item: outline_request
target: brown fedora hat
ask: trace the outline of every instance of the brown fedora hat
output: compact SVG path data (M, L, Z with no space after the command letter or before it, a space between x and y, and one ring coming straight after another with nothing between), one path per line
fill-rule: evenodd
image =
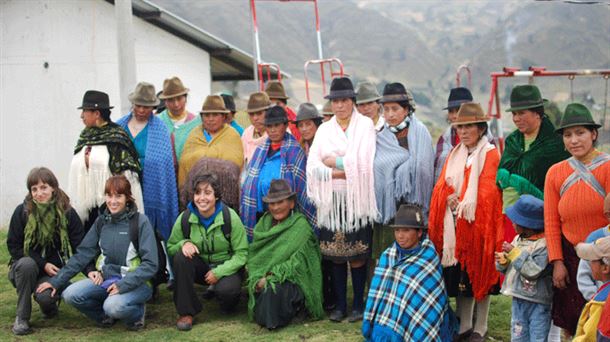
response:
M271 107L270 97L264 92L256 92L251 94L247 106L246 112L251 113L263 111Z
M141 82L136 85L135 91L128 95L129 101L134 105L150 107L155 107L159 105L160 101L157 97L154 85L146 82Z
M182 82L178 77L175 76L165 80L163 86L163 90L159 98L163 100L183 95L187 94L189 91L189 89L185 87Z
M221 96L217 95L208 95L203 103L202 110L198 113L202 114L221 113L225 114L231 112L226 109L224 102Z
M282 99L286 100L290 98L286 95L286 93L284 87L282 83L278 81L269 81L266 86L265 91L266 92L270 99Z
M288 182L284 179L275 179L271 181L271 183L268 192L266 196L262 198L263 202L268 203L274 203L291 197L296 195L296 192L292 191L292 190Z
M480 104L472 102L467 102L461 104L458 111L456 121L452 123L453 126L484 122L490 121L490 117L485 114Z

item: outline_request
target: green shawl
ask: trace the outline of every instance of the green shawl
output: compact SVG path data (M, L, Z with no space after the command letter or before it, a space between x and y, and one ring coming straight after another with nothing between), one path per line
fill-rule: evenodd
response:
M520 131L516 130L507 137L505 143L505 148L501 158L496 180L499 187L502 189L509 187L515 188L519 194L531 194L543 200L544 183L547 171L552 165L565 159L571 156L565 151L562 139L556 132L553 125L546 116L542 120L541 126L537 137L532 143L527 151L524 151L524 136Z
M267 274L267 285L275 289L275 284L289 281L299 286L305 298L305 305L313 319L323 318L322 296L321 255L317 238L313 234L311 227L303 214L296 212L273 227L272 225L273 218L268 212L260 219L253 231L253 240L249 248L249 258L247 265L249 275L247 284L249 292L248 312L252 320L255 303L255 288L258 281Z
M133 143L124 129L120 126L110 121L108 124L101 127L86 127L81 133L76 146L74 150L74 154L78 153L84 146L99 145L106 145L109 152L109 165L110 171L114 174L119 174L126 170L131 170L137 173L141 180L141 167L139 163L139 157Z
M41 249L42 256L45 257L44 253L48 247L52 246L58 249L64 258L69 258L72 252L67 230L68 222L67 218L64 212L57 204L55 200L52 200L47 203L41 203L33 202L34 206L33 210L27 214L27 221L24 230L24 244L23 249L25 255L29 255L30 250L37 248ZM60 236L60 248L55 247L55 239L56 233Z

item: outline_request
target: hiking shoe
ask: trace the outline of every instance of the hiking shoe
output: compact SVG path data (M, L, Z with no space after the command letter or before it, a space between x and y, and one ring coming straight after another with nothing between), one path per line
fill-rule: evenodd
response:
M203 292L202 297L203 299L208 300L209 300L215 297L215 289L214 285L209 285L207 289Z
M348 322L353 323L359 321L361 321L363 318L363 312L360 310L353 310L348 318L347 317Z
M50 308L44 308L44 310L41 306L41 311L44 319L51 319L57 316L58 314L58 309L57 305L54 305Z
M340 322L347 317L346 313L340 310L334 310L329 316L330 321L336 322Z
M27 320L23 320L17 317L12 328L12 332L16 335L24 335L32 333L33 331L30 326L28 321Z
M185 315L187 316L182 316L177 320L176 327L179 331L188 331L192 329L193 319L193 317L189 315Z

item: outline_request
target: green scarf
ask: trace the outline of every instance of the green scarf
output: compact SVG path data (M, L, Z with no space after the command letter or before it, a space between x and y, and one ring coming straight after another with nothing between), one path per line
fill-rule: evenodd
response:
M500 162L496 180L499 187L502 189L509 187L513 187L521 194L531 194L541 199L543 198L544 184L546 174L548 170L552 165L571 156L565 151L563 142L560 136L556 133L553 125L546 116L542 120L541 126L538 134L528 150L524 152L524 136L520 131L516 130L507 137L505 143L505 149L502 155Z
M141 177L141 167L139 163L139 156L131 140L123 128L110 121L108 124L101 127L86 127L81 133L76 146L74 150L74 154L78 153L84 146L99 145L106 145L110 154L109 163L109 168L113 174L119 174L126 170L131 170L137 173Z
M27 221L24 231L24 254L28 255L31 250L37 248L41 248L44 257L47 248L51 246L55 248L55 235L59 232L60 242L60 253L65 259L69 258L72 252L67 230L68 222L67 218L63 210L57 205L55 200L52 200L47 203L38 203L34 201L35 208L28 214Z
M289 281L299 286L305 297L305 305L311 316L316 319L322 318L324 314L322 307L322 290L321 255L318 242L306 218L303 214L296 212L277 225L272 226L273 217L267 213L260 219L253 232L253 240L249 248L249 259L247 263L247 268L249 273L248 284L249 295L248 310L251 320L253 316L255 301L255 288L258 281L268 273L273 273L266 276L268 285L274 290L276 284Z

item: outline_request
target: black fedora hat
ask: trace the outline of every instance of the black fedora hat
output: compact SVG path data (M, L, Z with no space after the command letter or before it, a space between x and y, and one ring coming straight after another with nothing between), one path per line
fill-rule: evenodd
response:
M353 85L351 81L348 77L339 77L333 79L331 85L330 89L330 93L323 98L330 100L342 98L355 98L356 96Z
M225 104L226 109L234 113L236 112L236 108L233 96L226 94L222 93L221 96L222 97Z
M287 114L284 108L281 107L276 105L266 110L264 124L267 125L271 125L281 123L287 123L288 121Z
M296 192L292 191L289 183L284 179L272 179L267 195L261 200L266 203L271 203L278 202L296 195Z
M459 108L462 103L471 102L473 101L473 97L469 89L462 87L458 87L456 88L452 88L449 95L447 107L443 108L445 110Z
M410 98L408 94L406 89L403 84L396 82L394 83L389 83L385 85L382 98L380 100L381 103L394 102L409 101L410 103Z
M93 90L89 90L85 92L83 98L82 105L76 109L92 109L96 110L101 109L111 109L115 107L109 105L109 98L108 94L100 91Z
M427 229L424 223L424 216L422 208L420 206L412 204L402 204L395 215L394 222L390 227L395 228L406 228Z

